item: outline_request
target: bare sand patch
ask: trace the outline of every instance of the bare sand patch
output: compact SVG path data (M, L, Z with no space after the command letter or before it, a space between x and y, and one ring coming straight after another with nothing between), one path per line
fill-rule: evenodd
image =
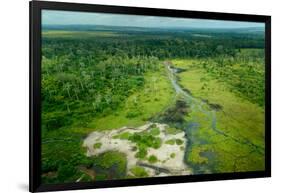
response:
M90 133L84 141L83 146L87 147L87 156L93 156L98 155L104 153L108 151L117 151L123 153L127 156L127 175L133 176L132 172L130 171L133 167L138 166L143 167L150 177L157 176L185 175L191 174L190 170L184 161L185 149L187 140L183 131L179 132L175 134L169 134L165 131L168 126L169 125L157 123L148 123L142 126L134 128L130 127L124 127L108 131L94 132ZM161 140L161 145L158 149L151 148L147 148L147 154L145 158L141 159L136 157L136 143L133 142L127 139L116 138L116 136L126 132L131 134L141 132L150 132L152 125L154 125L161 131L157 135ZM167 141L176 139L182 143L178 144L176 143L172 144L166 143ZM147 159L151 156L155 157L158 159L152 163Z

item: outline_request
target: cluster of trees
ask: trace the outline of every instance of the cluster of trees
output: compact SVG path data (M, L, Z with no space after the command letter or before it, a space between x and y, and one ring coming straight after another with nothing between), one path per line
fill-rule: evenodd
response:
M116 109L127 97L144 84L144 80L143 73L150 71L157 70L160 63L156 57L148 56L123 57L119 56L108 57L107 59L95 63L90 59L82 58L84 61L77 60L77 63L69 58L67 54L60 57L56 56L52 58L43 57L43 65L42 72L43 72L42 81L43 113L43 122L46 129L56 129L62 126L66 126L70 124L74 118L80 119L82 124L83 118L92 117L97 114ZM81 58L78 54L76 58Z
M265 88L265 80L264 49L243 49L238 52L234 57L227 55L223 55L212 58L207 58L200 61L198 65L199 65L214 76L219 80L226 82L232 91L237 93L242 97L262 107L263 107L265 102L264 98Z

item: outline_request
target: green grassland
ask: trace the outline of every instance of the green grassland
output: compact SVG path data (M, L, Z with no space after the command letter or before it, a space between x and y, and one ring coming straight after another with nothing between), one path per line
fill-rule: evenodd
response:
M74 31L56 30L45 30L42 32L42 36L44 36L44 38L51 38L70 39L84 39L102 37L102 38L107 37L113 37L121 35L117 33L104 31Z
M95 118L87 125L95 130L114 129L122 127L125 125L131 127L136 127L140 126L144 124L152 117L161 112L166 108L173 103L173 99L175 94L166 75L165 71L164 66L160 66L159 72L149 73L144 76L146 84L140 89L128 97L122 106L113 113L103 116Z
M200 125L198 129L189 133L198 141L192 145L191 155L187 159L195 164L207 163L209 159L203 156L202 152L213 152L209 154L216 154L216 160L213 159L212 162L217 162L212 170L219 172L248 171L264 170L264 111L262 107L247 100L235 93L231 92L231 86L226 82L221 81L200 67L197 60L181 60L172 60L176 67L184 68L189 70L179 73L180 83L183 87L188 89L194 97L201 99L203 101L208 101L208 104L216 104L220 106L221 110L215 110L217 128L220 132L210 129L209 123L201 112L192 112L188 118L189 122L194 122L195 119ZM205 108L212 109L207 104Z

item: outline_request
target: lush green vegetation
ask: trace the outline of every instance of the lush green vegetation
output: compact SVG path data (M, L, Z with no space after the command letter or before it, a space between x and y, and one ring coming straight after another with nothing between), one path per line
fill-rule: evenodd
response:
M87 157L86 150L82 146L83 140L90 132L111 129L116 129L124 126L133 127L141 126L148 121L161 122L168 124L165 133L170 134L176 134L185 130L188 143L183 151L187 151L186 163L197 173L245 171L264 170L264 36L259 33L242 33L219 31L188 31L182 32L172 31L141 31L127 30L121 31L112 29L105 31L49 29L43 30L42 49L42 183L55 183L96 180L117 179L129 177L126 172L126 156L119 152L106 152L99 156ZM158 162L157 156L147 156L148 148L158 149L162 143L173 145L182 145L183 141L175 138L168 141L162 141L159 136L160 132L156 125L152 125L149 131L137 133L123 133L114 137L128 140L136 144L136 157L152 164ZM176 76L177 81L184 91L201 103L193 104L175 92L168 75L165 61L170 61L171 66L178 69ZM130 171L133 177L147 177L148 173L141 167L137 166ZM216 115L215 127L210 127L209 113ZM102 143L95 143L93 149L102 149ZM171 154L170 158L175 158L176 154ZM205 110L200 110L199 105Z
M98 149L101 148L102 144L103 143L96 143L93 145L94 149Z
M176 154L175 153L171 153L170 156L171 158L175 158Z
M158 160L156 156L155 155L151 155L151 157L150 155L148 159L149 163L153 163L152 164L157 162Z
M199 173L207 167L210 171L217 172L225 171L226 172L239 171L260 170L264 170L264 112L263 108L264 102L261 103L254 98L248 98L250 92L242 92L241 87L235 87L233 83L235 80L229 71L229 75L218 76L212 73L208 73L208 68L201 66L202 60L173 60L175 66L189 70L179 74L180 83L184 88L188 88L193 96L201 100L205 109L210 109L216 112L216 128L210 128L207 115L200 111L194 110L186 117L188 123L197 123L197 125L189 130L190 137L193 141L190 150L190 156L187 157L187 161L196 166ZM258 71L263 69L262 61L257 58L257 54L253 54L254 59L261 62L255 63L257 67L252 71ZM244 72L242 69L248 70L248 66L235 63L229 64L235 69L239 69ZM263 99L264 92L263 88L259 88L259 90L254 92ZM253 86L258 86L258 82L262 81L264 77L260 75L255 78L256 82ZM260 52L260 50L242 50L243 53L247 52L250 58L250 53ZM242 75L238 81L242 81L246 77ZM212 58L205 61L213 64ZM233 61L237 61L239 59L233 59ZM225 70L225 75L229 70ZM236 57L240 57L239 53ZM224 67L221 67L223 72Z
M180 139L171 139L169 140L168 140L164 143L171 145L176 145L174 144L178 145L182 145L183 143L184 142Z
M179 133L180 131L181 133L181 130L173 127L169 127L167 128L166 128L165 132L168 134L174 134L174 135Z
M152 148L157 149L161 147L162 142L161 138L157 137L156 136L160 134L160 129L152 125L149 132L143 131L145 132L131 133L127 132L119 134L119 135L113 137L115 138L119 138L125 140L125 139L130 141L136 144L138 152L136 153L136 157L141 159L145 159L147 154L147 150L148 148ZM151 157L149 157L150 162L151 161Z
M135 167L131 169L131 172L134 176L135 177L141 178L146 177L148 177L148 175L145 169L139 166L135 166Z

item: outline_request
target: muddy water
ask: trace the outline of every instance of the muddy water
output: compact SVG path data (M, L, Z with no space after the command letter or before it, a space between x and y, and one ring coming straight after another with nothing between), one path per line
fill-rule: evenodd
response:
M196 110L201 112L209 118L211 127L214 129L216 128L216 116L215 111L211 110L207 110L207 104L201 100L198 99L193 97L190 93L185 90L178 84L176 76L177 70L176 68L172 68L170 64L166 62L165 64L167 68L168 76L174 89L177 94L183 96L187 103L188 104L190 105L191 109L191 110L196 111Z
M177 69L172 67L170 62L163 62L166 67L169 79L177 95L181 96L186 102L190 107L191 111L195 112L198 111L206 116L211 129L212 129L217 132L222 132L217 129L216 124L217 123L216 114L214 110L209 110L208 105L204 102L192 96L190 92L188 92L181 87L178 83L176 74L178 73ZM186 144L185 153L185 158L189 156L192 149L193 144L206 144L207 142L208 141L202 141L204 140L194 137L194 132L195 134L196 130L200 129L200 124L196 122L188 122L184 127L184 129L188 143ZM212 171L214 163L210 159L214 159L215 155L214 153L206 152L207 153L202 152L201 156L206 158L211 161L208 165L204 164L200 165L196 165L187 161L189 159L185 159L187 165L192 168L194 174L203 173L209 173Z

